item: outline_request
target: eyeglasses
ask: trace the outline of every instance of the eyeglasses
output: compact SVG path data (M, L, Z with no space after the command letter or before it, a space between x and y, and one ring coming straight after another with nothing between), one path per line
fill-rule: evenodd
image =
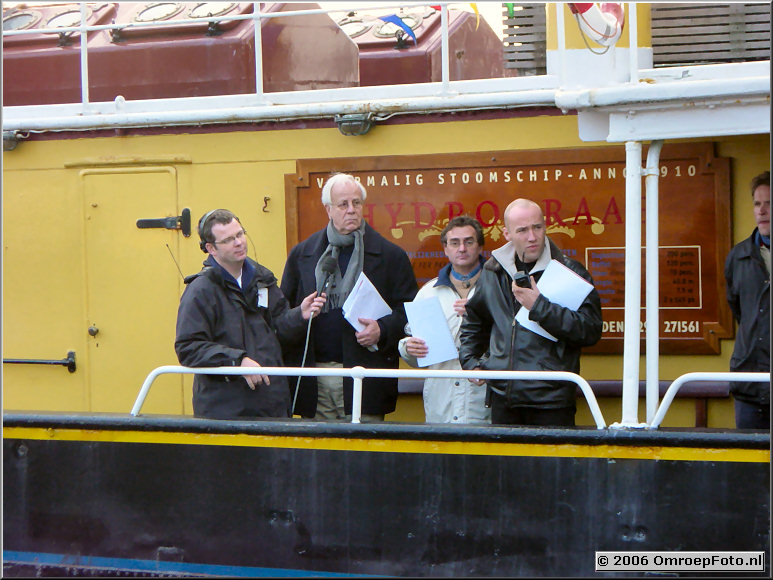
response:
M241 229L238 233L223 240L219 241L213 241L212 243L215 245L228 245L233 244L235 240L240 239L238 240L243 240L247 230Z
M453 248L459 248L463 244L468 248L473 247L477 242L477 240L473 238L468 238L464 240L455 239L447 240L446 243L447 246Z
M363 205L363 201L360 199L354 199L350 201L344 201L334 205L330 204L341 211L347 211L350 204L353 209L357 210L361 209Z

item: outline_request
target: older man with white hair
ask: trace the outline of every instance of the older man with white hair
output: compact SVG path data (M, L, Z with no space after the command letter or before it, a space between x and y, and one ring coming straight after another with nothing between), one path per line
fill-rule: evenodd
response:
M322 189L321 200L329 218L328 225L294 247L287 258L280 288L292 305L300 304L304 297L319 288L329 278L325 291L327 301L322 313L313 322L305 366L324 368L354 367L397 369L399 363L398 342L404 335L406 320L403 303L412 301L419 289L408 257L405 251L376 232L363 218L363 206L368 192L352 175L339 173L328 179ZM294 412L304 417L322 420L345 420L352 415L352 380L347 377L305 377L300 381ZM361 273L365 273L391 309L391 313L377 320L362 318L358 321L365 327L359 332L343 318L342 306ZM361 422L383 421L386 414L395 410L398 391L396 378L366 378L363 382ZM288 364L299 366L303 359L303 344L285 353Z

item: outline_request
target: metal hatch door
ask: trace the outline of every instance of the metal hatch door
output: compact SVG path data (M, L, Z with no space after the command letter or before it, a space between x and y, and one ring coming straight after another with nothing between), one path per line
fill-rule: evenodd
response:
M82 331L88 334L87 358L84 362L88 373L89 409L95 412L129 412L147 374L157 366L177 363L174 347L176 315L182 286L181 276L169 252L178 260L180 231L172 229L138 229L137 220L146 218L177 215L177 178L175 167L124 167L87 169L80 172L83 195L86 317ZM165 375L156 380L144 408L144 412L179 414L184 413L183 378L179 375Z

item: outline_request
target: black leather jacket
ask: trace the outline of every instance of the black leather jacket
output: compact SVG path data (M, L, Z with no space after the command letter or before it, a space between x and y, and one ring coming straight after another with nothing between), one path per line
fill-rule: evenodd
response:
M757 231L755 228L753 235L736 245L728 255L725 264L726 294L729 306L738 325L733 353L730 362L730 371L761 372L770 372L770 276L763 262L759 246L754 242ZM770 401L770 383L733 382L729 385L735 397L746 402L764 405L768 405Z
M485 265L475 293L466 306L466 313L461 329L460 360L464 369L499 370L552 370L579 373L581 347L594 345L601 338L602 324L600 296L594 287L576 312L551 302L541 294L528 316L559 340L555 342L522 327L514 318L521 305L515 301L511 289L512 278L508 270L514 271L512 245L508 244L495 251ZM489 387L505 397L508 407L566 408L575 406L576 384L564 381L521 380L517 381L489 381ZM565 256L553 242L548 240L550 259L556 259L593 285L592 277L580 263ZM541 275L536 265L532 273L537 281Z

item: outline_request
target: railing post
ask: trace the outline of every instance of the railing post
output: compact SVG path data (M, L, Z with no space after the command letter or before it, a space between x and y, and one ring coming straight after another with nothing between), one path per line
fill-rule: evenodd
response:
M444 96L449 93L450 70L449 57L449 25L448 8L447 4L442 4L441 9L441 91Z
M627 2L628 14L629 40L629 75L630 83L635 86L639 82L638 43L638 30L637 9L636 2Z
M660 326L659 303L659 199L659 162L663 141L658 139L650 144L645 172L645 209L646 213L645 228L645 308L646 332L645 337L646 401L646 422L651 423L657 410L659 393L659 342ZM634 5L631 10L636 10Z
M364 373L365 369L360 366L352 367L351 375L353 379L352 419L352 423L360 423L361 417L362 393Z
M260 2L253 2L253 14L255 54L255 80L256 94L260 102L264 101L263 86L262 59L262 20L260 10Z
M625 281L624 314L623 377L621 422L612 426L629 427L639 426L638 415L640 352L641 284L641 143L629 140L625 145L626 153L626 175L625 190L626 204L625 215L626 219L625 236Z
M84 106L88 105L90 97L89 92L88 61L87 45L88 41L87 24L87 4L82 2L80 6L81 23L80 24L80 55L81 77L81 99Z

